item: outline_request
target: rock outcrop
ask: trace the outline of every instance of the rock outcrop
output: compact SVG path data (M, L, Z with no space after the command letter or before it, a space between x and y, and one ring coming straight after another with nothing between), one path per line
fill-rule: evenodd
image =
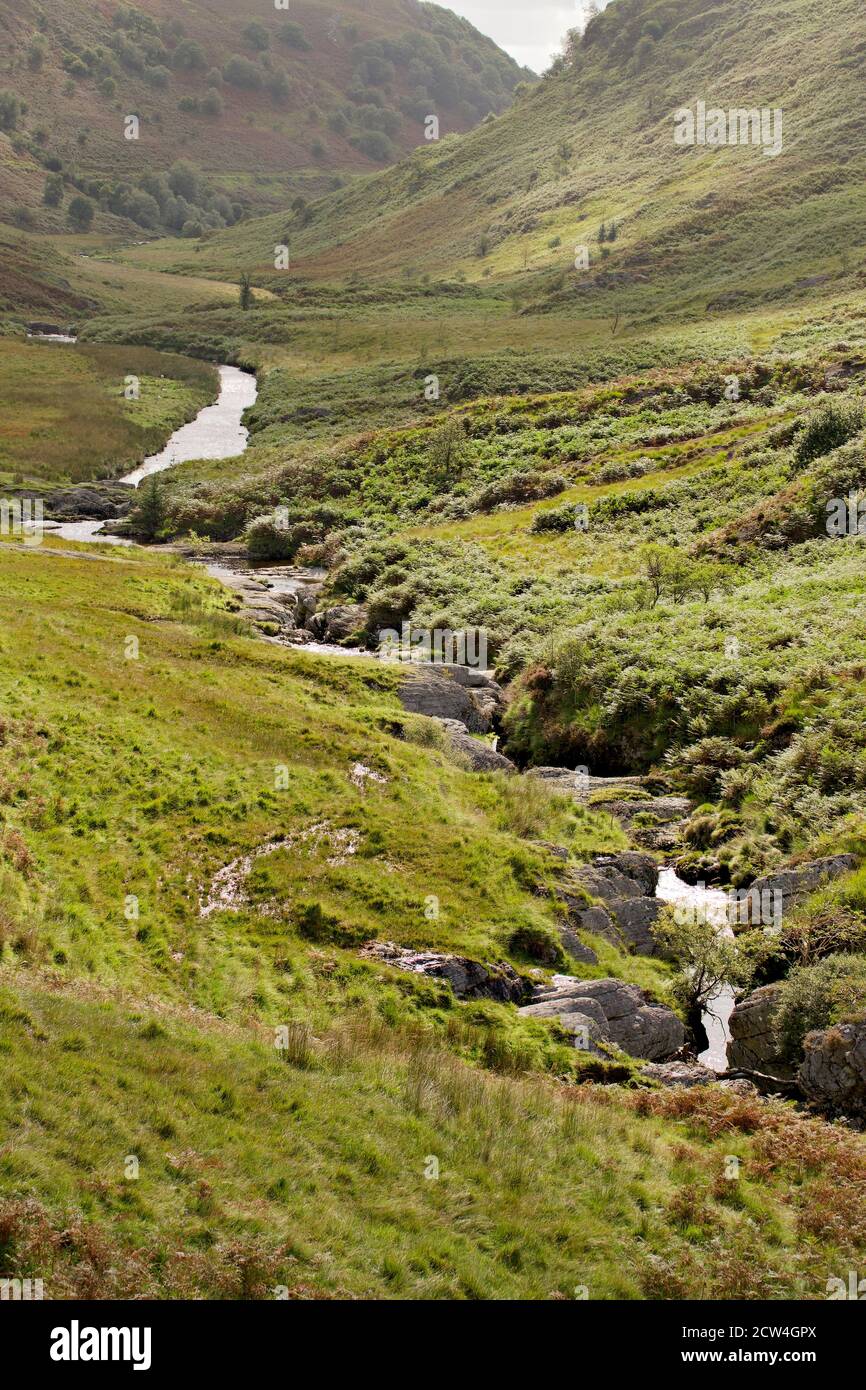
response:
M639 790L643 785L644 779L638 775L628 775L620 777L599 777L562 767L548 766L530 768L526 775L553 784L554 789L564 794L571 794L582 801L587 801L592 794L604 791L634 788Z
M362 605L347 605L334 606L312 613L307 620L306 627L316 641L336 644L346 641L364 628L367 617L367 609Z
M568 911L568 925L573 930L593 931L621 948L638 954L653 955L659 950L652 930L664 905L654 896L658 880L658 867L650 855L635 851L627 851L618 854L596 856L591 864L568 870L557 888L557 895ZM603 906L589 902L586 895L602 900Z
M435 718L460 721L472 733L487 733L492 730L494 719L504 704L501 688L482 672L469 668L450 665L415 663L407 666L398 693L404 708L411 712Z
M642 1070L642 1077L653 1080L666 1087L671 1088L679 1087L688 1088L717 1082L716 1072L698 1062L671 1061L662 1063L648 1063Z
M445 730L450 746L468 760L471 770L477 772L497 771L516 772L515 765L506 757L498 752L488 744L470 734L465 725L458 720L446 719L436 720Z
M693 804L688 798L673 796L660 796L642 800L613 800L605 802L597 807L612 816L626 829L633 840L648 849L658 852L668 853L679 847L682 831L693 809Z
M371 941L361 948L360 954L368 959L376 960L400 970L448 981L457 999L489 998L518 1004L523 1002L531 991L531 986L508 962L501 962L491 967L466 957L430 951L414 951L391 942Z
M106 520L117 519L128 513L135 499L135 490L131 485L118 481L105 481L71 486L53 491L45 500L47 516L57 521Z
M866 1023L836 1025L808 1033L804 1041L804 1057L798 1071L798 1081L805 1095L821 1108L866 1120Z
M858 865L855 856L850 854L841 854L802 864L792 868L771 873L756 879L749 890L752 895L777 894L781 896L781 915L787 914L800 898L806 896L825 883L854 869Z
M584 981L568 976L554 976L550 985L537 987L532 1002L521 1009L520 1014L530 1017L569 1019L568 1032L584 1025L575 1025L574 1018L579 1015L594 1021L597 1027L589 1036L591 1042L610 1041L632 1056L653 1061L663 1061L671 1058L685 1045L687 1035L683 1023L668 1007L655 1003L647 993L636 986L612 978Z
M774 1028L774 1020L781 993L779 984L770 984L761 987L746 996L737 1003L730 1016L729 1025L732 1039L727 1044L728 1063L731 1069L753 1071L786 1080L793 1079L794 1069L781 1058Z
M681 831L693 808L693 803L685 797L640 795L646 784L642 776L598 777L559 767L538 767L530 770L526 775L543 780L559 791L612 816L626 828L635 841L650 850L668 852L678 846ZM602 792L606 799L597 799Z
M580 938L575 930L568 926L563 926L558 930L562 946L578 963L594 965L598 963L597 953ZM590 927L586 929L594 929Z

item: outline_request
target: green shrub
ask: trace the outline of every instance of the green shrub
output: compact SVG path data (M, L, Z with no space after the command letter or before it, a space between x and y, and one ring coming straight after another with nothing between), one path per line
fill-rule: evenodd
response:
M864 420L862 407L858 404L829 401L812 414L797 437L794 453L797 464L803 466L843 445L862 429Z
M490 511L501 505L521 505L555 496L565 490L567 483L564 478L556 474L523 470L492 482L470 497L469 504L472 509L484 512Z
M69 221L76 230L83 231L88 231L92 225L95 214L95 206L90 200L82 196L78 195L71 200L67 212Z
M393 161L396 156L396 151L392 142L384 132L377 130L366 130L351 138L351 142L355 147L375 161L384 162Z
M259 52L265 52L270 46L270 37L264 26L256 21L247 24L242 31L243 36L250 45Z
M172 59L173 65L176 70L189 72L202 71L207 67L207 59L200 45L194 41L185 39L175 47Z
M547 510L537 513L533 519L530 529L533 534L556 533L562 533L575 529L577 514L574 504L570 504L562 507Z
M509 938L508 945L513 955L527 957L536 962L546 965L562 965L566 962L563 949L552 929L532 924L525 924L514 931Z
M22 113L22 104L15 93L4 88L0 93L0 130L10 132L15 130Z
M779 1007L774 1018L774 1027L782 1055L788 1062L795 1063L801 1058L803 1040L809 1031L827 1028L832 1024L860 1017L866 1009L866 956L833 954L811 965L795 967L782 985Z
M278 36L280 40L289 46L302 51L309 51L312 46L306 38L300 25L292 21L286 20L280 25Z
M704 798L717 797L721 790L721 778L724 773L741 766L747 760L745 752L728 738L714 736L699 740L686 749L673 752L666 757L665 762L688 793Z
M245 90L259 90L262 85L262 74L260 68L242 55L233 55L227 61L222 70L224 80L228 83Z
M368 931L362 926L347 924L334 914L324 910L320 902L299 904L296 917L298 929L301 935L307 939L319 943L334 944L349 947L361 944L369 935Z
M288 527L278 525L274 517L257 517L248 528L245 536L248 556L252 560L264 560L287 561L292 559L299 543L298 539Z

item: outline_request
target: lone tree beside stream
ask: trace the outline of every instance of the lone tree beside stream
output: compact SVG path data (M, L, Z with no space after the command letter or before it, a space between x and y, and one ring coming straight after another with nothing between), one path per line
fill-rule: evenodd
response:
M136 504L130 515L130 528L136 536L148 541L156 540L167 518L167 509L162 488L157 477L153 475L141 485Z
M655 929L656 938L664 954L677 968L671 983L672 994L681 1005L699 1051L704 1051L709 1044L702 1016L725 986L738 991L745 989L751 981L757 963L736 939L724 933L720 925L698 912L690 916L668 911Z

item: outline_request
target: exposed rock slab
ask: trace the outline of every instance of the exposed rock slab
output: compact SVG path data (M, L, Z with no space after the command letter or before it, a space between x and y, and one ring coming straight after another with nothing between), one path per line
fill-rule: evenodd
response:
M584 982L568 976L555 976L551 985L539 987L531 1003L519 1011L527 1016L560 1018L576 1013L598 1018L598 1009L603 1014L610 1040L632 1056L660 1062L674 1056L686 1042L686 1030L680 1019L667 1007L653 1002L650 996L636 986L611 978Z
M581 801L587 801L592 793L620 788L642 788L645 779L639 775L616 777L598 777L561 767L535 767L527 771L526 775L555 785L555 789L565 794L571 794Z
M802 864L792 868L771 873L755 880L749 892L761 894L765 892L781 894L782 916L790 911L798 899L808 895L823 884L856 868L857 860L852 854L840 854Z
M565 950L579 963L593 965L598 963L598 957L596 953L591 947L584 943L574 930L569 927L562 927L559 931L560 939Z
M591 894L609 904L623 900L654 895L658 881L658 870L655 860L649 855L634 851L627 851L617 854L596 856L591 863L576 870L574 876Z
M50 493L46 499L46 513L55 521L107 520L119 518L127 514L135 498L135 489L129 484L118 481L101 481L88 484L82 484L58 489Z
M508 962L501 962L491 967L471 959L457 955L427 951L414 951L391 942L371 941L361 948L360 954L369 959L377 960L401 970L447 981L458 999L467 999L485 997L505 1002L522 1003L532 987Z
M678 1087L689 1088L718 1082L715 1071L697 1062L670 1061L663 1063L650 1063L642 1069L642 1076L656 1081L666 1087L673 1088Z
M731 1014L729 1022L731 1037L727 1047L728 1062L731 1069L759 1072L786 1080L793 1078L793 1069L781 1058L774 1028L774 1018L780 1001L781 987L777 984L770 984L753 991L737 1003Z
M445 719L436 720L445 730L450 746L468 760L472 771L479 772L497 771L516 772L515 765L506 757L495 750L488 744L472 736L464 724L457 720Z
M313 613L307 620L306 627L315 640L327 643L339 643L347 640L364 628L367 618L367 611L364 605L336 605Z
M557 1020L561 1028L571 1036L573 1046L580 1051L589 1052L608 1059L611 1053L598 1044L611 1041L609 1029L604 1021L600 1022L584 1012L576 1011L557 1016Z
M612 904L618 928L630 949L637 955L652 956L659 954L659 946L654 933L654 928L665 904L655 897L639 897L621 900Z
M493 680L474 670L446 665L417 663L407 667L398 694L404 708L411 712L431 717L459 721L472 733L486 733L492 730L494 718L503 705L502 690Z
M685 797L648 795L635 799L624 795L597 802L594 808L609 814L627 829L634 840L651 850L668 852L678 845L681 831L693 808L693 803ZM611 793L620 790L624 793L645 788L646 780L643 776L597 777L565 768L540 767L529 770L526 775L543 780L583 804L588 804L600 792ZM634 824L638 815L653 817L653 825Z
M658 881L658 868L652 856L635 850L617 854L596 856L591 864L570 870L556 892L568 909L571 928L593 931L619 947L642 955L656 955L658 950L653 929L664 905L654 896ZM601 899L604 906L587 904L584 894Z
M866 1023L833 1025L829 1028L808 1033L804 1041L804 1057L797 1073L800 1086L808 1098L823 1108L861 1119L866 1119Z

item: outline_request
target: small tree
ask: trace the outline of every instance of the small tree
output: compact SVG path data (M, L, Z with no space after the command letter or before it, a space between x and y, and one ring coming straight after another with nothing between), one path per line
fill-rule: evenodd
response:
M243 272L240 280L239 297L239 305L242 310L247 310L253 305L253 292L250 277L247 272Z
M197 200L199 188L200 171L191 161L181 159L174 163L168 173L168 183L172 193L178 197L182 197L194 204Z
M451 481L459 476L469 456L465 424L461 417L450 416L430 438L429 453L434 477L438 483Z
M0 93L0 130L10 132L16 129L18 121L22 113L22 104L15 93L4 88Z
M242 32L244 37L251 47L262 53L270 47L270 38L266 29L258 21L253 21L245 26Z
M223 114L224 106L223 100L218 90L212 87L210 87L206 95L201 99L201 109L204 114L213 117L218 117Z
M37 71L42 68L47 52L47 47L45 39L40 35L36 35L32 41L28 50L28 65L33 71Z
M747 987L755 968L733 937L724 933L722 925L697 912L691 917L672 912L663 917L655 929L655 937L664 952L679 968L672 982L673 995L683 1007L690 1027L700 1042L706 1046L706 1035L701 1016L724 987L729 986L739 990Z
M284 106L288 103L291 93L291 86L285 72L281 70L268 79L267 86L271 97L275 104Z
M64 192L64 184L62 176L56 173L52 173L47 176L45 183L43 195L43 201L46 206L53 207L59 207L62 203Z
M701 595L705 602L709 602L713 592L717 590L725 591L730 585L732 576L729 568L717 562L703 561L695 564L689 569L689 587Z
M157 537L165 523L167 516L167 510L163 493L158 477L152 474L142 485L139 490L138 499L130 517L131 528L136 535L148 541L153 541Z
M70 222L76 230L85 232L90 230L95 216L95 206L88 198L78 195L70 202L67 214Z
M204 70L207 66L207 60L203 51L199 44L194 41L185 39L176 46L173 56L173 65L177 71L194 72Z
M668 547L655 543L651 543L642 547L640 554L641 569L652 598L652 606L656 606L664 593L668 592L680 577L682 572L682 562L680 557Z

